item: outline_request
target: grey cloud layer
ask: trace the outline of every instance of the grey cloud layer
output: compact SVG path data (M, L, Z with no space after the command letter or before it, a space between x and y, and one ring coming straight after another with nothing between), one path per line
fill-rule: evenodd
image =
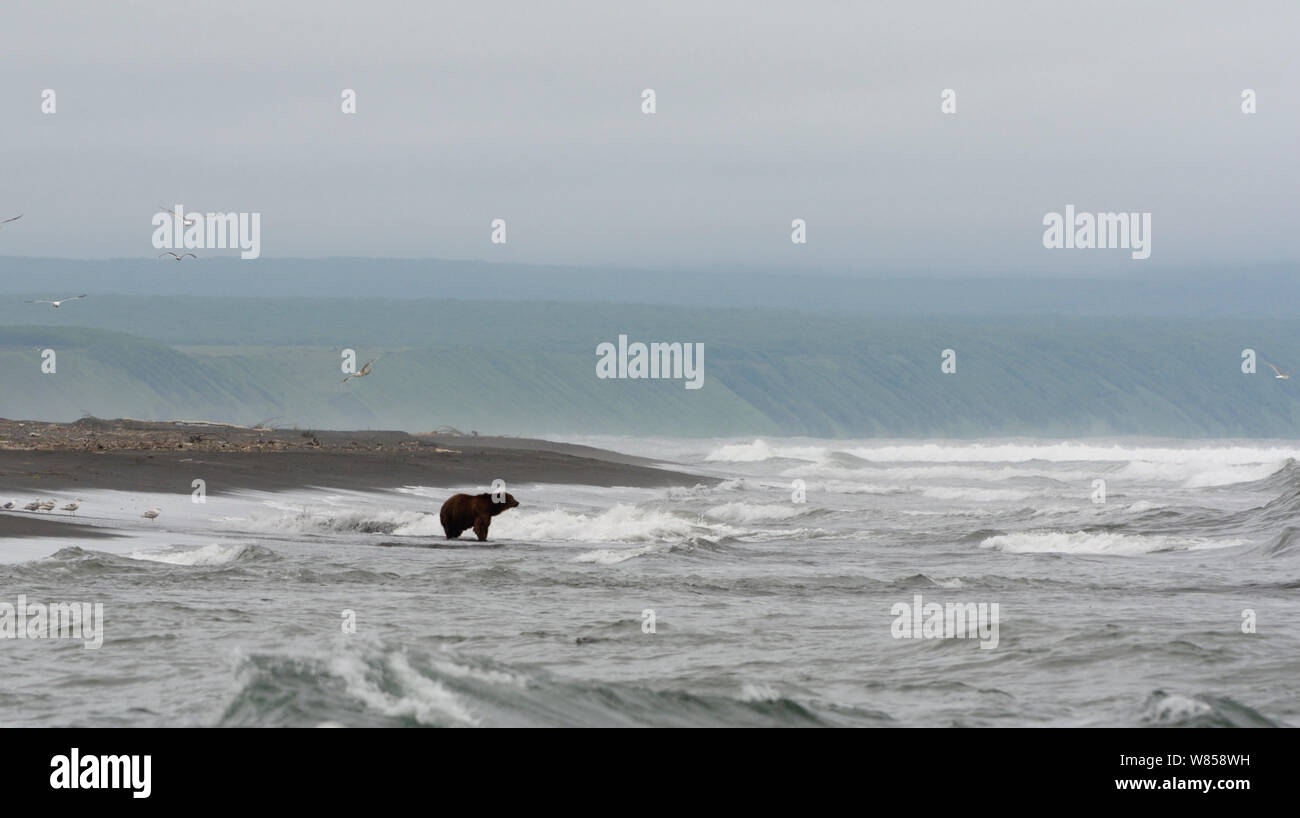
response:
M54 2L7 7L0 37L0 107L4 112L0 213L27 213L21 228L0 233L2 255L147 256L154 206L179 202L199 211L261 211L268 256L383 255L649 267L843 271L917 270L1106 273L1131 269L1128 253L1047 253L1041 246L1041 216L1073 203L1083 210L1152 211L1155 263L1290 259L1300 256L1290 205L1299 180L1294 153L1300 122L1300 63L1293 54L1300 7L1284 3L1089 3L1061 9L1039 4L694 3L634 4L187 3L79 4ZM491 246L488 224L497 216L509 221L509 245ZM788 225L796 216L808 220L809 244L791 246ZM1259 114L1241 115L1238 95L1247 86L1259 93ZM639 93L648 86L658 91L658 114L641 115ZM360 95L356 117L338 112L343 87ZM958 91L958 114L939 114L939 91ZM42 88L58 91L58 114L39 113Z

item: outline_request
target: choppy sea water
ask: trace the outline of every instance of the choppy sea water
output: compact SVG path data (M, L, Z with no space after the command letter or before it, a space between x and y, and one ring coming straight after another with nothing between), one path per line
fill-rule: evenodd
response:
M499 725L1033 726L1042 725L1297 726L1300 718L1300 449L1285 443L1180 441L962 442L777 440L706 441L607 439L577 441L681 464L720 485L641 489L509 483L521 506L495 519L489 544L444 542L436 515L442 499L458 490L486 491L493 474L476 486L407 486L366 494L320 490L211 496L200 506L184 495L83 492L79 521L123 534L113 540L0 540L0 601L103 603L104 645L91 651L75 640L0 640L0 725L494 726ZM896 604L912 605L919 594L925 603L998 603L998 645L986 650L976 638L897 639ZM344 611L355 612L356 633L344 633ZM795 480L803 480L806 502L792 502ZM138 516L154 505L164 510L155 523ZM1105 480L1105 502L1096 503L1096 480Z

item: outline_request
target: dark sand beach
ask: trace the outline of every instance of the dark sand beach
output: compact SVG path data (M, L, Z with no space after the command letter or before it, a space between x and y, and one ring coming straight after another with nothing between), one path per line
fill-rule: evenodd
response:
M118 536L102 528L69 522L61 511L55 519L43 519L44 512L27 512L23 511L9 512L0 510L0 539L5 538L21 539L46 537L65 538L71 537L87 539L110 539Z
M656 487L673 485L714 484L715 480L655 467L652 461L593 448L531 439L445 435L413 435L402 432L261 429L208 423L85 419L69 424L0 420L0 496L12 495L14 500L44 493L67 493L82 489L188 493L193 479L203 478L209 495L243 489L271 491L313 487L358 490L383 489L406 485L487 485L498 478L510 485L525 482L567 483L598 486ZM13 529L12 514L0 523L0 537Z

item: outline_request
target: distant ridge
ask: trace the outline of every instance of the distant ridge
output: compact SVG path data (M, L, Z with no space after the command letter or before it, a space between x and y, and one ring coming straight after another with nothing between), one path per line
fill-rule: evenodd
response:
M1075 437L1132 435L1191 437L1295 438L1300 431L1300 383L1241 372L1243 348L1286 364L1300 360L1300 320L1030 316L993 318L877 316L784 311L525 302L373 301L105 297L86 315L105 326L0 326L0 416L72 421L85 414L143 419L193 417L246 426L425 431L442 427L515 435L602 434L681 436L805 435L821 437ZM623 381L597 379L595 345L622 333L646 340L687 340L706 345L704 388L687 391L679 380ZM340 348L346 343L369 355L383 353L384 368L364 380L339 384ZM57 350L58 374L42 374L40 349ZM942 349L956 351L957 371L949 376L939 369ZM159 338L144 338L117 328L154 332Z
M1148 271L1145 267L1126 278L1070 278L902 276L885 272L876 277L739 272L690 272L508 264L473 261L350 258L241 260L221 257L204 258L180 275L172 264L154 259L82 260L0 257L0 292L44 299L52 296L29 292L33 279L59 291L133 295L227 296L233 293L256 297L388 298L635 303L692 306L768 307L917 315L1072 314L1200 316L1219 315L1290 317L1291 305L1300 302L1300 264L1291 262L1226 269Z

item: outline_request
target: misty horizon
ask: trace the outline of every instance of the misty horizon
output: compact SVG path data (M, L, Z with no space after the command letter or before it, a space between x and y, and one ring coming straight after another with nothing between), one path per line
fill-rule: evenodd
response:
M1180 3L1178 14L1113 2L1072 10L1022 3L1010 8L789 8L751 4L673 5L633 15L592 2L498 10L463 8L360 14L345 3L322 2L304 16L289 8L234 2L221 9L158 9L145 35L110 9L54 3L9 9L0 39L0 99L8 112L0 216L25 215L0 233L0 250L9 255L91 258L149 255L150 215L159 206L264 214L267 256L454 258L495 262L678 270L919 274L1142 275L1151 267L1296 261L1300 242L1287 217L1300 174L1292 155L1300 114L1293 90L1300 76L1288 42L1300 10L1267 4ZM1152 213L1153 255L1140 262L1119 251L1049 252L1042 245L1043 217L1066 208ZM509 241L494 246L488 237L495 218L509 223ZM794 219L806 220L807 244L789 241ZM309 36L286 44L279 30L304 27ZM641 111L643 90L656 91L655 113ZM1244 88L1257 95L1257 113L1242 111ZM341 113L340 96L353 90L356 113ZM954 113L941 112L944 91L955 92ZM56 92L56 111L41 111L46 90ZM679 26L678 10L692 9L692 26Z

